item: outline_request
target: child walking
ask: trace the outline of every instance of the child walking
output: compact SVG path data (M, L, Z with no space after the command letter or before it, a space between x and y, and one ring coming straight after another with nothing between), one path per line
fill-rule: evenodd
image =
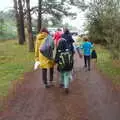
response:
M67 94L69 93L69 87L71 76L71 72L73 68L73 59L74 49L70 49L68 42L63 37L59 42L57 49L55 60L55 61L57 64L57 69L60 73L60 87L64 87L66 95Z
M90 64L91 56L91 50L93 46L91 43L91 41L90 43L87 37L84 37L83 39L84 41L83 46L82 44L81 49L83 49L84 59L84 67L88 69L89 72L91 68L91 62Z

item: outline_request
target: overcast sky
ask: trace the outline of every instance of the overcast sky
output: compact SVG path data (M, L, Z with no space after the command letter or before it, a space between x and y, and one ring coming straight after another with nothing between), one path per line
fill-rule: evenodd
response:
M64 22L66 22L70 24L72 24L72 26L74 26L78 28L79 29L83 29L83 25L85 21L84 16L85 18L83 11L82 13L77 11L76 11L78 15L76 19L74 20L70 20L69 18L65 18ZM1 0L0 3L0 10L7 10L9 8L13 7L13 0ZM39 0L29 0L31 1L31 5L33 6L37 5L38 1Z
M13 7L13 0L0 0L0 10L3 10L9 7ZM37 5L38 1L39 0L30 0L32 6L33 4L33 6L36 5Z

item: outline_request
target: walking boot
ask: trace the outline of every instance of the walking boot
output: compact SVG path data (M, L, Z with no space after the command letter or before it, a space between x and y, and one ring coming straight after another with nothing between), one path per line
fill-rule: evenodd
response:
M49 86L53 87L54 86L53 81L50 81Z
M90 71L90 68L88 68L88 71Z
M45 84L45 88L49 88L51 87L47 84Z
M64 84L59 84L59 87L62 88L64 87Z
M69 92L69 88L65 88L65 93L68 94Z

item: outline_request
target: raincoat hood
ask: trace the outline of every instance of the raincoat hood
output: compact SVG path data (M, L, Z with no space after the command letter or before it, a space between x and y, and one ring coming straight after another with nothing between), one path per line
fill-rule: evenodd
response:
M47 37L48 34L45 32L41 32L41 33L37 35L37 38L38 40L42 40Z

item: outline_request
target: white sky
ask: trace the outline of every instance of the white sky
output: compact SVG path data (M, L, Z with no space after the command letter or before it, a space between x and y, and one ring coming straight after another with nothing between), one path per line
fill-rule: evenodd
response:
M13 7L13 0L0 0L0 10L6 10L6 8L11 7ZM32 7L33 6L37 4L38 2L38 0L30 0L31 2Z
M84 17L84 13L83 12L81 13L77 11L78 16L77 17L75 20L70 20L70 18L65 18L64 22L66 22L70 24L72 24L72 26L74 26L79 29L83 29L83 25L85 21ZM11 7L13 7L13 0L1 0L0 3L0 10L6 10ZM31 5L33 6L37 5L38 1L39 0L29 0L31 1Z

